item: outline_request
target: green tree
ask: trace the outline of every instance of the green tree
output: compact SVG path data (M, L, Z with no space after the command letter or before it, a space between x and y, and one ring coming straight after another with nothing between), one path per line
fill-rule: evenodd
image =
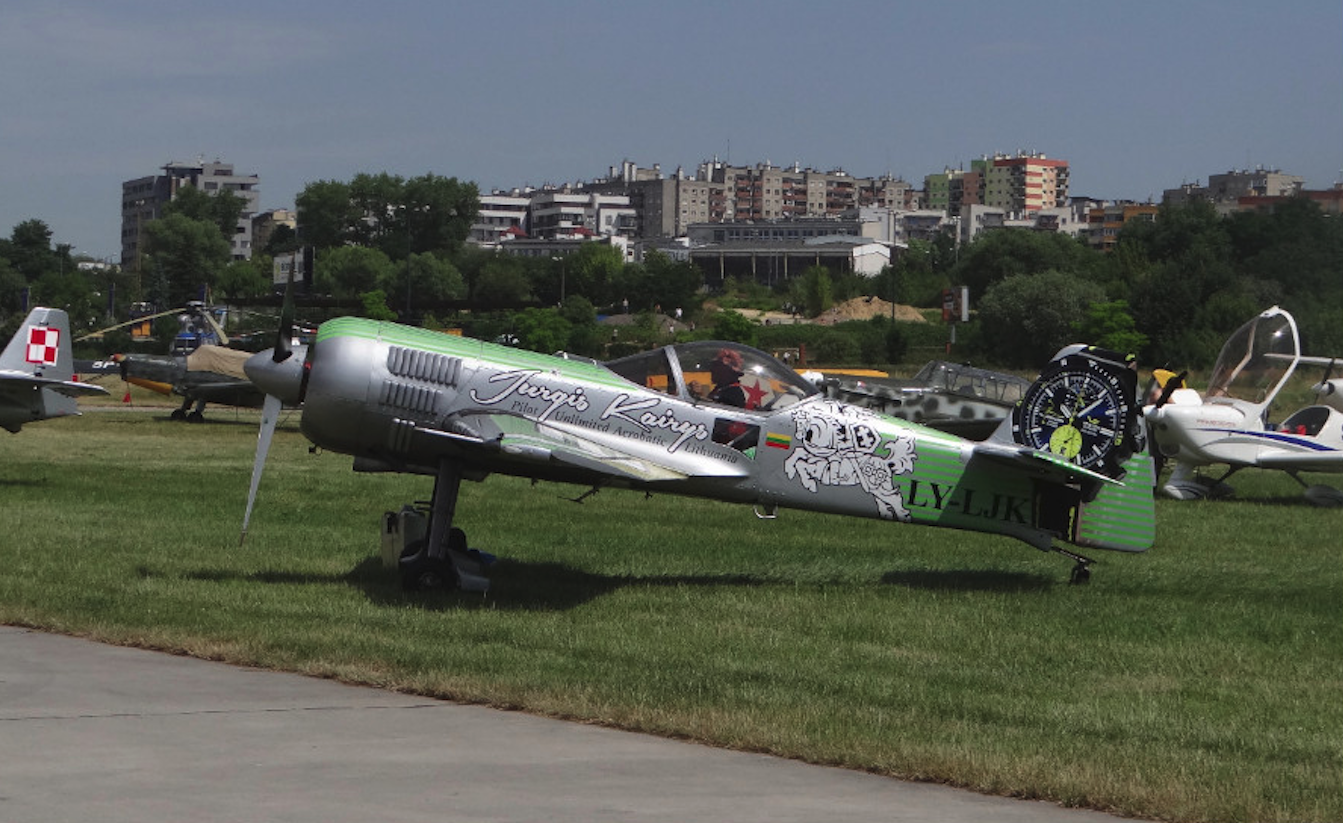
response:
M714 334L718 339L755 345L757 325L740 313L732 310L728 310L719 313L714 319Z
M403 216L406 222L412 254L432 252L452 255L461 249L479 210L479 192L476 184L431 174L427 174L406 180L402 194Z
M375 249L356 246L344 246L324 251L316 256L314 267L314 287L319 293L328 294L338 298L354 298L365 293L380 290L384 291L393 278L394 267L383 253Z
M942 292L952 284L943 267L937 264L942 254L937 244L916 239L909 241L908 246L893 265L893 276L897 282L897 302L922 307L934 307L940 305ZM878 293L885 299L891 299L885 289Z
M213 287L218 274L231 261L231 247L215 223L209 221L193 219L178 212L147 223L144 227L145 242L141 270L149 273L146 279L151 285L148 297L162 306L179 306L190 300L201 299L202 290Z
M264 296L272 291L273 287L268 264L264 269L258 265L259 261L255 258L252 260L231 262L222 269L215 281L214 290L216 297L223 300Z
M316 249L332 249L343 245L354 239L348 235L351 227L361 218L352 198L349 184L340 181L324 180L308 183L295 198L299 237L303 244L312 246Z
M302 245L294 228L285 224L280 224L275 226L261 251L267 256L274 257L279 254L291 253L298 250Z
M522 348L545 353L553 353L567 349L572 326L556 309L531 307L514 316L514 326Z
M452 263L431 253L413 254L407 262L394 267L395 271L388 284L389 296L393 303L403 306L409 311L413 311L415 307L447 300L462 299L466 293L465 283L460 272ZM409 285L407 281L407 271L410 275Z
M1074 328L1082 320L1089 305L1104 300L1105 294L1100 286L1061 272L1051 270L1035 274L1022 274L1009 277L989 288L979 305L978 317L981 344L989 358L1006 366L1019 367L1040 367L1061 348L1076 341Z
M85 273L75 270L68 270L63 274L53 271L42 276L32 286L32 299L29 304L63 308L69 316L72 332L95 328L101 314L93 285Z
M619 248L604 243L587 242L579 245L576 251L564 259L565 292L582 295L597 305L611 305L621 298L613 293L613 286L620 283L625 261Z
M989 287L1010 277L1025 274L1037 274L1051 270L1091 279L1095 269L1100 263L1100 254L1067 235L1021 229L1002 229L983 233L961 251L958 262L951 269L952 283L970 286L972 295L983 295Z
M1086 307L1083 317L1074 328L1079 342L1087 342L1123 354L1139 355L1145 350L1148 341L1146 336L1137 330L1125 300L1093 303Z
M358 296L362 304L362 316L375 320L386 321L397 320L397 315L388 306L386 294L380 288L358 294Z
M479 193L475 184L429 174L407 180L382 171L377 174L359 173L350 182L320 181L307 185L296 198L301 241L318 249L328 249L351 243L379 249L391 260L406 260L412 254L433 253L450 256L461 250L479 209Z
M10 265L8 259L0 258L0 317L4 317L8 312L18 312L21 308L22 293L28 284L23 275Z
M832 286L832 280L827 268L820 266L811 266L806 269L801 278L804 304L809 317L817 317L833 305Z
M493 255L486 260L479 271L471 299L482 308L496 308L514 306L532 299L529 281L524 272L524 264L517 258L506 255Z
M179 214L193 220L203 221L215 225L226 240L232 238L236 232L242 211L246 204L243 199L229 191L221 191L212 195L193 186L183 186L174 196L172 200L163 206L162 213L164 217Z
M23 275L26 281L33 282L48 272L57 270L58 266L56 258L51 246L52 232L45 222L35 219L30 219L17 224L13 229L9 242L3 251L13 268Z

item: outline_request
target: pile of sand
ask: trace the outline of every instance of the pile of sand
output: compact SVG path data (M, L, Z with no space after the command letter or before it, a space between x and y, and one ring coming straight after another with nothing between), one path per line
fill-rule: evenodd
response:
M927 321L918 309L911 306L899 304L894 305L877 297L870 296L856 298L837 304L810 322L825 325L832 325L836 323L855 320L866 320L876 316L891 317L898 321L923 323Z

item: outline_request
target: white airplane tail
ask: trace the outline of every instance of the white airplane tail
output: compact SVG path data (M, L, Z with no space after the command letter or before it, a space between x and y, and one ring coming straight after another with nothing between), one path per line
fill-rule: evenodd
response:
M23 423L79 413L75 398L81 395L106 394L105 388L74 381L74 364L68 317L64 310L38 307L31 311L0 357L0 427L16 433Z

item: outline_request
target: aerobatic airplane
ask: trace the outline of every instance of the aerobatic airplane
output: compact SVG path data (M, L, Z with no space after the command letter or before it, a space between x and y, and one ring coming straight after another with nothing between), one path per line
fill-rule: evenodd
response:
M79 414L75 397L108 394L104 387L74 381L72 347L67 313L60 309L37 307L31 311L0 357L0 427L16 434L25 423L58 417Z
M461 531L451 526L461 481L497 473L604 488L614 487L686 495L754 505L758 516L773 517L780 508L803 509L1007 535L1074 560L1073 582L1086 581L1091 560L1061 546L1144 552L1154 541L1153 473L1137 406L1135 370L1121 356L1078 345L1062 350L994 437L979 443L826 398L798 374L765 352L730 342L699 342L656 349L609 362L540 354L392 323L349 317L324 322L305 358L292 350L283 326L274 349L252 356L245 371L267 395L243 527L244 538L281 404L301 407L301 431L318 449L353 455L355 471L409 472L435 477L426 536L400 557L401 582L409 589L487 586Z

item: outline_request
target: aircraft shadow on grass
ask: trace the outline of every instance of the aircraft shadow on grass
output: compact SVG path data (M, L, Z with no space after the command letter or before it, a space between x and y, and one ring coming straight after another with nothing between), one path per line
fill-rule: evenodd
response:
M699 589L722 588L752 588L772 585L833 584L825 579L795 580L767 579L741 573L633 576L592 573L559 563L501 560L492 571L495 580L507 580L509 584L488 595L465 592L406 592L376 557L369 557L345 573L323 574L264 571L245 573L232 570L202 568L172 575L142 566L138 571L143 578L172 577L205 582L253 582L276 585L348 585L363 592L370 602L384 606L412 606L418 609L443 610L478 607L522 611L567 611L624 588L694 587ZM889 572L880 579L880 585L924 590L1006 592L1043 591L1053 588L1056 581L1042 575L994 570L919 570Z
M929 591L1006 592L1044 591L1054 588L1055 581L1043 575L999 570L940 569L935 570L890 571L881 578L882 584Z

